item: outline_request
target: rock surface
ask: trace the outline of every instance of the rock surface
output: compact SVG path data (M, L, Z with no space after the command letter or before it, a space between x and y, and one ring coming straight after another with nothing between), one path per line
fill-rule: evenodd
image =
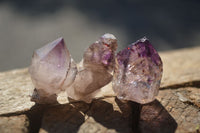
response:
M200 88L198 87L182 87L180 88L170 89L170 88L162 90L160 92L157 98L157 100L151 103L142 106L139 123L139 128L141 132L157 133L159 132L166 133L170 133L175 131L176 128L176 133L195 133L198 128L199 131L200 121L200 109L198 105L199 105L200 101L199 102L200 94Z
M200 81L200 47L196 47L194 48L177 50L166 52L160 53L161 58L163 61L163 77L161 83L161 87L171 86L175 85L182 84L193 81Z
M62 105L50 108L44 112L44 115L42 121L42 125L40 131L40 133L62 133L63 131L73 133L73 132L84 133L105 132L111 132L115 133L117 132L130 133L132 129L130 125L131 123L131 109L127 104L123 104L118 101L113 97L109 98L99 100L95 100L90 104L88 104L81 102L70 104ZM121 123L120 125L119 127L119 123Z
M3 114L18 112L29 110L35 103L30 101L30 95L31 95L33 90L33 86L30 78L28 73L28 69L22 69L18 70L14 70L0 73L0 115Z
M17 127L21 130L15 130L16 133L21 133L23 128L23 132L33 132L33 130L28 131L28 129L33 129L36 131L41 133L62 132L66 131L83 133L102 132L116 133L117 132L123 133L130 132L157 133L161 132L165 133L189 133L187 132L195 133L200 131L200 51L200 47L187 49L165 52L160 54L163 61L164 73L162 81L162 87L156 100L149 104L141 105L135 103L125 102L116 99L111 88L111 84L104 87L97 96L97 99L90 104L76 101L71 101L71 103L65 99L59 98L60 102L64 105L47 106L41 105L34 105L34 103L30 101L30 95L34 89L28 74L27 69L14 70L0 73L0 122L1 132L11 132L8 127ZM30 128L26 128L28 123L30 123ZM16 121L11 125L8 124L13 121ZM30 113L34 111L35 113Z
M29 124L28 119L25 115L21 115L17 116L3 117L0 117L0 133L26 133L28 132L28 128Z
M199 129L200 123L200 105L199 107L200 101L200 86L196 87L182 87L174 89L170 89L170 88L160 91L160 93L157 99L162 105L165 109L171 116L174 120L174 122L169 123L174 126L176 121L178 126L177 131L177 133L186 132L195 132L198 127ZM161 112L165 112L163 110L159 113L161 114Z

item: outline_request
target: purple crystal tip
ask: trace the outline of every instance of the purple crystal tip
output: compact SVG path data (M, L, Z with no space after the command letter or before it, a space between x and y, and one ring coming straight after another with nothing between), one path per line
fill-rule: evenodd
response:
M64 42L63 38L59 38L54 41L49 43L41 48L35 51L33 55L31 64L29 68L29 72L31 76L31 78L36 89L44 91L46 93L50 94L54 94L60 92L61 90L60 88L62 84L65 79L67 73L69 69L70 61L71 63L71 58L68 50Z
M107 33L105 34L99 38L100 39L91 45L89 47L85 52L84 55L84 65L87 66L104 67L109 70L111 70L113 68L115 52L117 48L117 40L115 36L111 34Z
M135 43L132 45L136 45L137 49L138 47L138 52L141 57L150 57L154 63L156 63L158 65L162 64L161 59L157 52L153 47L149 41L146 37L143 37L143 38L139 40ZM133 47L132 49L134 49Z
M113 84L113 88L119 98L126 100L131 100L140 103L147 103L153 101L158 93L160 82L162 75L162 62L160 57L149 41L146 37L143 38L130 45L126 48L118 53L116 57L116 63L114 73Z

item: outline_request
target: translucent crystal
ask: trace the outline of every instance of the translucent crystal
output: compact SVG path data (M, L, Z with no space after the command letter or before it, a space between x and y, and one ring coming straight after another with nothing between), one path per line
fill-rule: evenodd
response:
M126 48L118 53L116 57L116 63L114 71L113 84L113 88L119 99L135 101L136 102L143 104L153 101L158 93L160 84L160 82L162 75L162 63L161 59L156 51L150 43L146 38L143 38L130 45Z
M74 80L76 73L76 66L71 68L72 64L72 60L69 52L64 42L63 38L60 38L54 41L35 51L32 57L32 61L30 66L29 68L29 72L31 76L32 81L36 89L34 93L32 99L36 98L35 101L41 101L42 98L46 97L46 98L48 102L48 97L59 93L62 89L63 83L65 86L69 86Z
M115 51L117 47L117 41L115 37L111 34L105 34L97 41L89 46L89 48L84 52L83 61L80 63L78 72L75 79L74 83L68 88L67 89L68 96L73 99L78 100L82 100L86 102L91 102L91 101L94 96L99 90L99 89L107 84L112 80L112 76L111 73L113 69L114 61Z
M115 52L117 48L117 41L113 34L109 34L107 33L100 37L100 39L91 45L89 47L84 53L83 60L83 66L85 67L89 67L96 70L98 68L96 67L105 69L110 72L113 70L114 59L115 57Z

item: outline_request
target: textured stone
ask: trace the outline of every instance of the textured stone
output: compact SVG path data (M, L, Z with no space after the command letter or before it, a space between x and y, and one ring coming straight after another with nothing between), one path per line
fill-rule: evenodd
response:
M132 123L132 109L130 105L128 103L124 102L124 103L117 99L117 98L112 97L110 98L106 98L93 101L93 102L90 107L86 114L86 119L85 123L83 124L90 125L90 126L99 130L96 130L103 133L104 132L110 133L108 132L117 133L128 133L132 132L132 126L130 126ZM90 131L90 129L84 128L84 125L80 130ZM93 125L90 124L90 123L92 119L94 119L93 124ZM87 121L89 118L91 120ZM106 131L103 130L106 128ZM100 124L101 126L98 125Z
M40 129L39 133L61 133L66 132L73 133L77 132L80 126L85 120L84 116L84 112L85 112L88 110L89 106L88 104L81 102L77 102L79 103L70 104L55 106L46 110L44 113L44 115L42 121L41 129Z
M194 95L196 96L200 94L200 88L198 87L183 87L185 88L180 88L172 89L168 88L168 89L161 90L158 96L158 99L163 106L164 106L166 110L173 118L176 122L178 126L176 132L179 133L198 132L196 131L200 124L200 109L197 103L199 102L198 100L190 99L190 97L194 97ZM188 99L188 101L182 101L180 98L180 94L184 97Z
M97 133L95 132L102 133L100 132L105 133L109 132L112 133L116 133L116 130L112 129L108 129L101 124L96 121L91 117L87 118L85 122L81 125L78 131L78 133ZM112 131L107 131L110 130Z
M112 97L96 100L89 104L86 104L82 102L78 102L60 106L56 106L51 109L48 109L43 118L42 127L40 130L41 133L46 132L50 133L53 132L63 132L65 131L83 133L88 133L97 132L102 133L106 132L119 133L128 133L132 132L137 133L137 132L146 133L175 133L189 133L187 132L196 133L200 123L200 110L198 106L189 101L188 102L184 102L179 99L179 95L176 93L180 93L183 95L188 94L188 98L189 97L194 94L189 90L200 90L196 87L187 87L185 88L167 89L161 90L158 96L158 100L156 100L148 104L140 105L135 103L131 104L128 104ZM72 122L77 121L74 123Z
M10 71L1 73L0 74L0 115L3 114L11 113L15 112L19 112L23 111L28 110L34 105L34 104L35 103L30 101L30 96L33 90L33 86L27 70L27 69L18 69Z
M160 85L162 74L162 62L157 52L146 38L143 38L130 45L126 48L119 52L116 57L116 62L113 79L113 87L114 91L119 99L135 101L136 102L144 104L153 101L158 93Z
M140 116L138 126L138 131L142 133L147 133L145 132L152 133L175 133L173 132L180 133L194 133L198 132L200 124L200 109L198 105L195 101L190 99L190 97L194 97L200 94L200 88L198 87L188 87L178 88L179 87L172 89L168 88L163 90L160 90L159 94L156 100L148 104L142 105L141 106ZM184 101L183 102L183 98L188 100Z
M72 132L85 133L92 133L96 132L103 133L103 132L110 133L118 133L116 132L130 133L132 129L130 126L131 122L131 109L129 105L125 103L121 103L120 101L116 101L114 97L110 98L108 98L99 100L95 100L90 104L86 104L82 102L78 102L64 105L60 106L56 106L49 109L44 113L44 116L42 121L42 125L40 131L40 133L55 133L69 132L74 133ZM120 125L119 127L119 123L121 123Z
M28 133L28 129L29 123L27 117L24 115L20 115L18 116L2 117L0 117L0 132L3 133Z
M177 127L177 124L173 117L171 116L165 108L159 101L156 100L148 104L142 105L140 113L140 117L138 127L139 132L144 133L174 133Z
M163 62L163 76L161 84L161 88L162 87L177 85L187 83L193 81L200 81L200 47L196 47L194 48L182 49L178 50L163 52L160 53L161 58Z

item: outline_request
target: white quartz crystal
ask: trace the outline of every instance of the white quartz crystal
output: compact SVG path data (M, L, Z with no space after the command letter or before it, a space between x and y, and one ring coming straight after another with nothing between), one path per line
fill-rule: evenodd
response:
M35 51L32 57L32 61L31 64L29 68L29 72L31 76L32 81L36 89L35 92L36 94L33 95L33 97L36 96L41 99L36 99L38 100L42 99L44 97L49 97L52 95L58 94L62 89L63 83L65 86L69 86L73 81L75 77L72 73L76 73L76 67L73 66L73 70L71 70L72 63L70 54L64 42L63 38L58 38L58 39L54 41Z

